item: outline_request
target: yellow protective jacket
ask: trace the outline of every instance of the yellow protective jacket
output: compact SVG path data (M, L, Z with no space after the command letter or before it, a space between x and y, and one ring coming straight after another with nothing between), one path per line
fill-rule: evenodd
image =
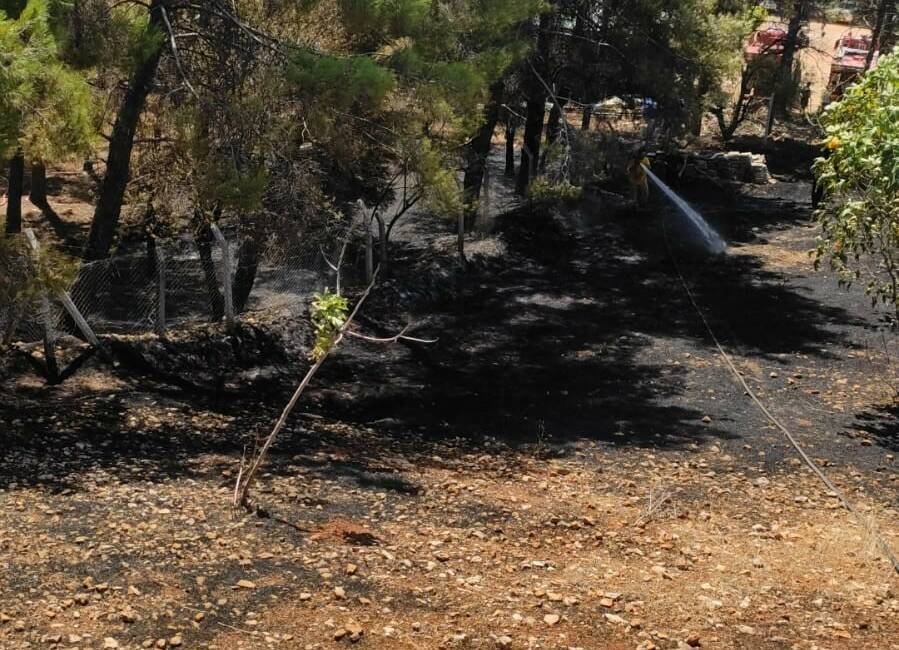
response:
M647 178L645 170L643 169L644 165L647 169L650 165L650 160L645 156L639 160L633 160L628 169L628 176L630 181L634 184L641 184L645 182Z

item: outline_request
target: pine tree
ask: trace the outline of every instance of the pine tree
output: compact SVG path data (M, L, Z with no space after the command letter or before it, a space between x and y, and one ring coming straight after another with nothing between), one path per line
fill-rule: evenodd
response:
M83 76L60 61L58 44L52 29L48 0L29 0L15 19L0 15L0 49L6 54L0 66L0 159L10 159L10 195L8 203L6 233L18 232L21 227L21 185L26 160L41 163L63 159L85 151L90 147L93 135L92 104L91 92Z

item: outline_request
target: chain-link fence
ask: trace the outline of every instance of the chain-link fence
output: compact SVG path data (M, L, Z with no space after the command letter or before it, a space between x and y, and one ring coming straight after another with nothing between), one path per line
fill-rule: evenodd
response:
M248 241L236 225L221 224L213 228L215 236L199 237L187 234L154 241L141 250L103 260L81 264L67 294L96 335L158 333L192 324L216 322L248 312L267 310L300 310L310 303L312 294L334 284L336 274L329 261L336 260L348 233L332 237L326 247L318 241L305 240L300 233L280 231ZM0 305L0 325L8 340L34 342L43 339L49 327L51 340L61 333L77 333L78 328L64 308L62 295L47 293L27 300ZM345 279L354 275L349 263L340 270Z

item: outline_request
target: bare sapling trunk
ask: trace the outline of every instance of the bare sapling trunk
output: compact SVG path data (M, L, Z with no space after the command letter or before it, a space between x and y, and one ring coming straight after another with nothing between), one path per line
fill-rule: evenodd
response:
M284 428L290 415L305 391L324 363L339 346L347 335L370 342L386 344L395 343L401 340L422 343L433 343L437 341L411 337L406 334L413 327L410 322L400 332L390 338L373 338L352 330L353 324L376 284L380 271L379 266L374 272L364 291L347 317L331 338L330 342L306 373L278 418L269 434L253 452L248 462L242 457L234 491L233 506L249 508L251 503L250 495L253 484L260 469L264 464L271 447ZM340 273L346 250L346 242L335 266L326 260L337 275L337 293L340 294Z

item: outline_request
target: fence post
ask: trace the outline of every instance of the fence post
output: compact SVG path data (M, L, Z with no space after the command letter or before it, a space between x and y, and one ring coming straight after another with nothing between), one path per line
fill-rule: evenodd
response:
M58 298L75 323L78 328L90 344L95 346L99 346L99 340L86 320L80 312L66 291L61 290L56 294ZM24 230L28 242L35 254L37 260L40 256L40 245L32 229L29 228ZM47 304L47 308L49 311L49 298L45 297ZM48 325L52 326L52 322Z
M50 301L46 291L42 291L41 298L41 317L44 327L44 331L43 344L48 383L55 384L59 382L59 373L55 350L56 334L53 319Z
M157 307L155 329L157 336L164 336L166 328L166 262L163 247L157 244L155 249L157 276Z
M41 320L44 328L43 343L44 357L46 369L46 377L49 384L56 384L59 380L59 373L55 349L56 335L51 306L47 290L42 288L40 292L40 310ZM39 270L40 248L32 229L25 229L24 231L28 242L34 254L35 268Z
M216 224L212 224L211 227L213 234L222 250L223 286L223 291L225 318L226 322L229 326L233 325L234 319L233 293L232 286L232 263L230 249L230 245Z

